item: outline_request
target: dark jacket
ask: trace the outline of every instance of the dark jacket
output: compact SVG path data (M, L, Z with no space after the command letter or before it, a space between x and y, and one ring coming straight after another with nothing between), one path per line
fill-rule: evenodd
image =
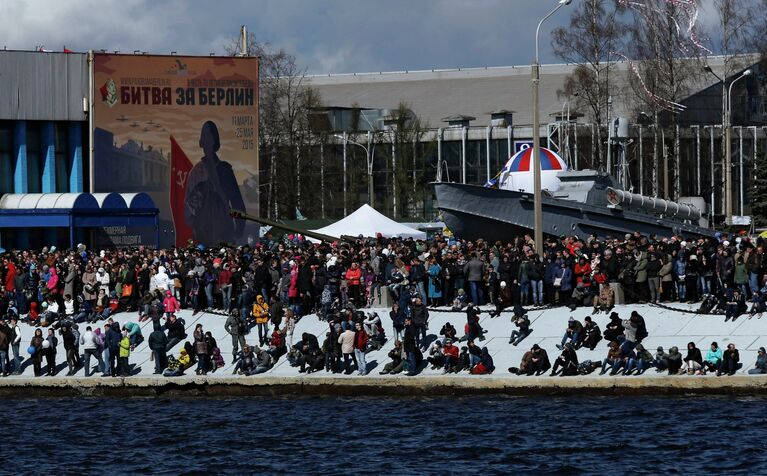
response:
M156 351L164 351L168 343L168 339L162 330L159 326L148 336L148 345L151 350Z
M111 326L106 332L105 335L105 343L106 347L110 350L110 353L118 352L121 338L122 338L121 334L119 330L115 330L115 326Z
M413 325L409 326L406 326L405 329L403 341L403 345L405 352L416 352L416 331Z

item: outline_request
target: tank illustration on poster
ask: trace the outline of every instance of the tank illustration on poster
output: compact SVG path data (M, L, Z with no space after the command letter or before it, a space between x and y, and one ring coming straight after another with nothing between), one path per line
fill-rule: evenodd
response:
M237 57L196 57L93 54L93 137L92 186L94 192L147 192L160 209L162 245L185 246L189 238L211 247L223 242L238 244L253 243L258 237L258 225L232 219L228 213L231 208L258 216L258 59Z

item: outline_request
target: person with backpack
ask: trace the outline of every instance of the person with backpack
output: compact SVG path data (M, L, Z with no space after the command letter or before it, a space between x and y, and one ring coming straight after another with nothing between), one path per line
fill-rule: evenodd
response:
M244 319L240 315L239 310L235 308L231 312L224 325L224 328L227 333L231 335L232 341L232 347L233 363L236 361L239 349L246 346L245 335L247 332L247 325Z

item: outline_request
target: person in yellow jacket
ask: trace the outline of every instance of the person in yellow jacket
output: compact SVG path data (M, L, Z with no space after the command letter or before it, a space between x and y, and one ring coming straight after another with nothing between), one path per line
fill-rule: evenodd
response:
M258 331L260 346L265 346L269 341L268 329L269 317L269 307L262 295L258 295L253 306L252 314L255 319L256 324L258 328Z
M120 340L119 355L119 373L121 377L125 377L129 376L129 358L131 350L131 345L128 331L124 328L122 335L122 339Z
M182 348L180 352L180 354L178 358L178 361L182 370L184 370L188 369L191 365L191 358L188 354L186 350Z

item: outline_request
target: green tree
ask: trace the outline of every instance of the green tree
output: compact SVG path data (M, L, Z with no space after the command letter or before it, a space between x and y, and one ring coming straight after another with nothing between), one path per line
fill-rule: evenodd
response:
M751 214L755 225L761 227L767 226L767 174L758 172L752 176L753 189L751 195ZM767 170L767 153L759 153L756 159L756 171L762 171Z

